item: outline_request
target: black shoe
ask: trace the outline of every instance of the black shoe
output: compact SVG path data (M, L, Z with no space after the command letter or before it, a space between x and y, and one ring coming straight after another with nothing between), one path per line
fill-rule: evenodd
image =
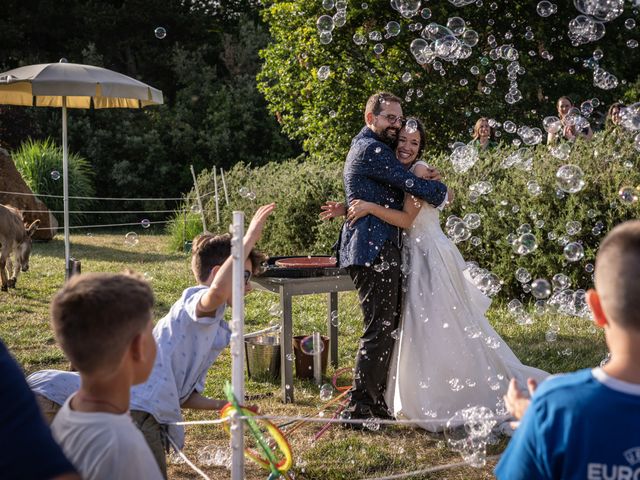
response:
M352 430L362 430L377 431L385 427L380 422L381 418L373 414L370 408L357 410L355 406L351 406L351 411L348 406L341 414L341 418L344 420L350 420L341 423L342 428Z

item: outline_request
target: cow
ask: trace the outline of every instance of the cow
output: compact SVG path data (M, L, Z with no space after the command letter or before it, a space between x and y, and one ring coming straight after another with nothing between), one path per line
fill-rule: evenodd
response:
M1 291L8 291L8 287L15 288L18 275L20 271L27 272L29 268L29 261L32 245L32 237L38 227L40 221L36 220L29 225L23 223L23 218L21 212L15 208L7 205L0 205L0 263ZM15 263L14 265L11 260L11 255L13 255Z

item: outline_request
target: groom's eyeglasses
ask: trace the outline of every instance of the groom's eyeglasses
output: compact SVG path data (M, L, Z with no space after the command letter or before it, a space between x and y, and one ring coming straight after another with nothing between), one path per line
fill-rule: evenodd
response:
M379 114L378 116L384 117L391 125L393 125L398 122L402 125L404 123L405 119L404 117L391 114Z

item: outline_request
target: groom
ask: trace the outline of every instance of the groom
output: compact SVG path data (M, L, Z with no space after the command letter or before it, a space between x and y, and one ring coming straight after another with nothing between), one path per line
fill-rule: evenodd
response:
M340 235L338 252L339 266L347 269L357 289L364 318L364 330L356 358L353 387L345 416L353 419L390 418L384 399L389 363L394 343L391 333L398 328L400 309L401 271L401 230L371 215L359 219L352 227L345 221ZM353 139L344 168L343 176L347 205L356 198L399 210L403 209L404 191L437 207L447 200L447 187L439 181L421 179L406 170L397 159L391 146L396 140L403 122L401 100L392 94L383 92L372 95L367 102L364 116L366 125Z

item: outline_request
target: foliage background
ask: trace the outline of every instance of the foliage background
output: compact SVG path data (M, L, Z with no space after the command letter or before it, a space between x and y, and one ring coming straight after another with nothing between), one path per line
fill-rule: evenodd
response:
M499 298L520 297L527 300L532 298L515 278L516 269L523 266L535 278L545 278L551 282L553 275L563 273L571 279L573 289L591 287L593 283L589 265L593 266L598 245L608 231L622 221L640 218L640 203L623 203L618 195L621 186L640 186L640 161L631 136L613 130L598 133L590 143L580 141L573 146L568 158L560 160L552 155L545 144L532 148L533 162L529 171L513 167L505 169L500 166L506 157L516 152L519 148L503 142L498 148L481 154L476 164L467 173L455 173L447 154L428 157L428 161L440 169L447 184L456 194L454 203L440 215L444 230L445 219L452 214L462 218L470 212L481 215L481 225L471 233L480 240L476 247L469 239L457 245L466 261L477 261L480 266L495 273L503 283ZM320 160L310 161L302 158L277 164L273 163L253 169L243 164L236 165L226 176L231 205L226 205L220 192L221 222L216 224L214 196L209 196L204 208L209 230L224 233L231 222L233 210L244 210L248 222L258 205L276 201L277 208L260 241L260 247L270 255L330 254L342 223L339 218L326 223L319 219L320 206L327 200L343 200L342 171L338 164ZM585 188L573 194L559 192L556 183L556 173L561 165L578 165L584 173ZM534 253L519 256L506 238L524 224L529 224L538 244ZM568 241L582 243L585 255L579 262L568 262L563 253L564 246L559 243L563 237ZM492 192L482 196L475 202L470 199L469 186L482 180L491 183ZM179 249L183 240L183 215L175 216L172 228L172 245ZM214 191L214 182L212 172L204 172L199 178L199 191ZM202 230L198 215L190 214L187 241ZM574 235L568 235L566 223L570 221L580 222L581 231ZM533 180L541 187L540 195L531 195L526 184ZM256 201L239 195L241 187L256 194ZM602 226L595 235L592 230L600 221ZM187 208L196 201L193 195L187 203Z
M622 97L629 84L637 81L640 70L640 56L636 50L626 46L626 41L636 37L636 30L626 30L623 21L638 14L628 3L623 15L606 24L606 34L599 42L573 47L567 37L568 21L579 14L572 2L557 2L557 13L545 18L538 16L535 2L528 0L500 0L481 2L458 8L446 1L421 3L431 11L430 19L423 19L420 15L407 19L391 8L388 0L348 3L345 26L333 29L333 41L325 46L320 43L316 23L320 15L336 13L324 9L320 0L271 0L261 14L274 40L261 53L264 63L259 75L259 88L268 100L270 110L282 119L283 132L303 142L306 151L338 161L343 160L351 138L363 123L363 112L366 99L375 91L388 90L405 99L404 112L422 118L427 126L428 148L439 153L455 140L470 141L469 130L477 118L482 116L540 127L544 116L556 115L554 102L559 96L570 95L576 104L596 96L601 102L600 114L604 113L608 104ZM454 63L443 62L446 75L439 74L431 65L420 66L410 53L409 45L420 33L409 29L420 23L423 27L432 21L446 26L448 17L461 16L470 28L478 32L479 42L470 58ZM494 36L498 45L511 44L519 51L519 62L526 73L517 79L524 99L510 106L504 99L510 83L506 75L507 60L490 61L489 35ZM353 40L353 34L385 33L385 25L392 20L401 24L401 34L378 42L384 45L384 52L378 56L373 52L374 40L358 47ZM618 88L607 91L593 87L591 66L597 63L621 79ZM497 79L489 96L481 92L487 84L485 76L491 70L495 71ZM317 70L322 66L330 66L331 73L325 81L317 79ZM601 49L604 55L600 62L593 60L594 49ZM528 28L534 35L533 41L524 38ZM411 80L405 83L401 77L406 73L411 74ZM477 76L469 71L474 65L480 70ZM542 58L543 52L550 54L549 61Z

